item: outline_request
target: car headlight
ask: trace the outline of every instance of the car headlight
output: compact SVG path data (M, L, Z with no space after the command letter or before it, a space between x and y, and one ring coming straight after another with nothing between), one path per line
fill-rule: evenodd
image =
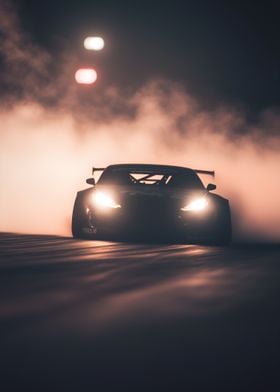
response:
M207 207L208 203L207 199L205 197L201 197L193 200L184 207L180 209L183 211L198 211L198 212L203 210Z
M104 192L102 192L98 191L94 193L93 198L94 205L99 208L104 209L114 209L119 208L122 206L118 204L117 204L112 197L108 194Z

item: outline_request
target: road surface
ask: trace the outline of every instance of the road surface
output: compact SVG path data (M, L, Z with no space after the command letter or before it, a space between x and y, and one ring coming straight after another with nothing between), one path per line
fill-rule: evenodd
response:
M276 244L233 245L229 247L213 247L194 245L122 243L73 240L65 237L9 234L1 233L0 238L0 274L1 370L0 387L2 391L88 391L164 391L218 391L276 391L280 390L279 372L280 324L280 246Z

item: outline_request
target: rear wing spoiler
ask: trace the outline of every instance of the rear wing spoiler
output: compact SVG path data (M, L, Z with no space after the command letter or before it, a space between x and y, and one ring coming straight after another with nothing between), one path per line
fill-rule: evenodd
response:
M103 171L106 169L104 168L100 168L92 167L92 175L94 175L95 171Z
M215 177L215 171L202 170L198 169L193 169L196 173L201 174L209 175Z
M191 169L193 170L197 173L199 174L203 174L208 175L215 177L215 171L204 170L196 169ZM96 171L103 171L106 169L104 168L92 167L92 174L93 176Z

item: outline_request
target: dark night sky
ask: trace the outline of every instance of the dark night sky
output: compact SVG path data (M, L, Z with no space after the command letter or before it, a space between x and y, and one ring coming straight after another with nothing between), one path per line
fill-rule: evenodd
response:
M55 54L64 49L80 50L82 40L87 34L96 33L102 35L106 41L106 50L95 55L94 60L102 71L103 83L114 83L126 88L137 88L149 79L159 76L182 83L191 94L207 105L219 103L232 103L243 106L249 110L258 111L271 107L280 105L279 83L280 51L279 15L276 1L270 1L255 3L232 1L185 1L153 2L73 0L42 1L34 0L17 0L23 25L36 42L44 46ZM81 62L85 61L85 55L81 56Z

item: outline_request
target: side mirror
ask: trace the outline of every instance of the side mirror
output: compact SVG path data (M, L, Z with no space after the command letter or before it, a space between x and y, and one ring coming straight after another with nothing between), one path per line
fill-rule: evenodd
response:
M87 180L86 178L86 183L90 185L93 185L94 187L95 183L95 179L93 178L88 178Z
M206 191L211 191L216 189L216 185L211 183L208 184L206 189L208 190Z

